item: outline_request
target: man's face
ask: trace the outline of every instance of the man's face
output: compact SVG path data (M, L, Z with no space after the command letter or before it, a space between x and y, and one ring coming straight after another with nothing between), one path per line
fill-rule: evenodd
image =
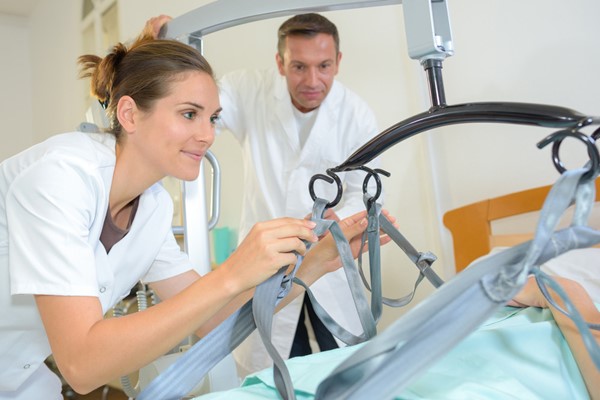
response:
M331 35L323 34L318 34L314 37L294 36L286 37L286 48L282 59L278 53L276 59L280 74L286 78L288 89L294 106L302 112L309 112L319 107L331 89L334 79L338 72L339 64L341 60L341 52L336 55L335 41Z
M136 108L133 112L135 116L135 128L128 132L124 146L129 148L129 154L135 153L140 164L139 168L153 181L169 176L188 181L197 179L200 169L200 163L215 139L214 124L220 112L220 106L217 86L211 76L203 72L195 72L180 73L179 78L173 80L168 95L157 100L149 111L142 111Z

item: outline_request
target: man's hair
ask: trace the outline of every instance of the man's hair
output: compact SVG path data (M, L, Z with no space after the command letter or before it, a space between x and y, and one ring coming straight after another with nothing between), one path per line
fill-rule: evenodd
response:
M331 35L334 40L336 51L336 56L339 52L339 36L337 28L331 21L321 15L314 13L297 15L285 21L280 27L278 31L278 53L282 60L286 47L286 38L289 36L298 36L313 37L321 33Z

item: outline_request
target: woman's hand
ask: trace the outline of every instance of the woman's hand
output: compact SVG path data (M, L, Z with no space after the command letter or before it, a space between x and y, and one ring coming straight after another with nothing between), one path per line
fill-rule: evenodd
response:
M320 268L325 272L331 272L341 267L341 260L334 240L331 234L328 232L310 252L309 256L314 258L314 262L320 264ZM361 245L362 235L368 224L366 211L362 211L340 221L339 225L344 235L349 242L353 258L358 258ZM380 244L384 245L390 242L391 238L382 232L380 234ZM382 210L383 214L396 226L396 219L388 214L388 210ZM369 248L365 245L362 250L365 251Z
M312 229L317 225L313 222L302 219L286 218L280 218L274 220L258 223L253 227L243 241L219 269L226 268L232 275L231 282L237 282L239 292L255 287L276 273L281 267L296 263L297 255L306 255L306 246L303 241L314 242L318 240Z

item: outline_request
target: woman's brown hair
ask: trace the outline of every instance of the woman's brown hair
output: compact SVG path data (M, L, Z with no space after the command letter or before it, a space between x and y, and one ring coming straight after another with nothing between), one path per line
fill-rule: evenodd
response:
M108 131L114 135L119 141L122 128L116 116L116 109L119 99L125 95L132 97L140 109L148 112L152 107L155 101L169 95L170 85L180 74L191 71L199 71L209 74L214 80L214 75L211 67L204 57L195 49L183 43L173 40L150 39L146 37L138 39L129 49L122 43L115 45L110 53L103 58L95 55L83 55L79 57L80 73L81 78L91 77L90 88L91 94L98 99L106 110L111 125Z

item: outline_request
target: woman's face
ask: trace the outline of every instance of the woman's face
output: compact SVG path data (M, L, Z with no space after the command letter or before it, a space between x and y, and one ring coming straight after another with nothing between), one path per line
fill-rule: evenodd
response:
M154 173L159 180L168 175L183 180L193 180L198 177L201 160L208 149L212 144L215 136L214 126L221 110L217 87L212 77L206 73L194 71L185 73L176 78L171 84L171 89L169 95L157 101L149 112L137 111L138 117L134 135L128 135L128 145L134 144L143 161L149 173Z

